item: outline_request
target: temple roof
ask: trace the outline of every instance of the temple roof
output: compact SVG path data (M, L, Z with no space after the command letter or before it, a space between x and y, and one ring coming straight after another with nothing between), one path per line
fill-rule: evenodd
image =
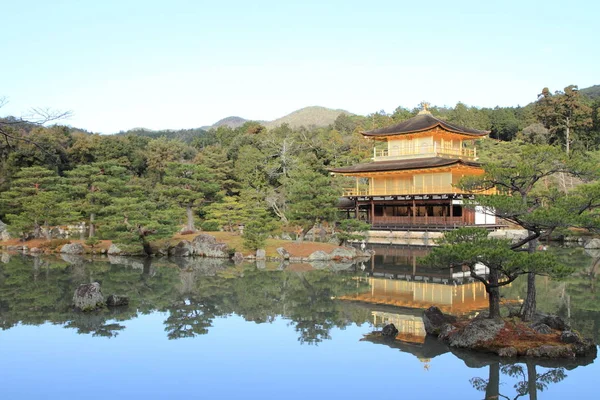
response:
M448 166L456 164L462 164L467 166L480 167L480 163L458 159L453 159L437 157L432 157L430 158L422 158L398 160L373 162L353 165L351 166L332 169L329 171L336 173L349 173L372 172L378 172L400 170L406 170L428 168L434 168Z
M429 130L438 126L448 131L469 136L482 137L490 133L490 131L483 131L452 124L437 118L428 112L421 112L416 116L394 125L369 131L361 132L365 136L371 137L397 135L417 133Z

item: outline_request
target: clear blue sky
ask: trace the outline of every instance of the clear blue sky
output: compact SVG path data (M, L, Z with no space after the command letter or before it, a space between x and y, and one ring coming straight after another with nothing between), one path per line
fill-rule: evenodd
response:
M523 105L533 101L544 86L556 91L572 83L584 87L600 83L599 20L600 2L596 1L360 1L158 1L66 1L0 0L2 20L0 27L0 94L11 102L0 110L0 115L20 115L35 105L73 111L74 116L66 123L97 132L110 133L135 127L156 129L199 127L233 114L250 119L274 119L304 106L319 105L365 114L382 109L390 113L399 105L412 108L424 99L435 105L453 105L460 101L475 106Z

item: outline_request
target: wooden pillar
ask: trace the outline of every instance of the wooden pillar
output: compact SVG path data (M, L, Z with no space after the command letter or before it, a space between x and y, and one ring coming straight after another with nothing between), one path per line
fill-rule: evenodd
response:
M358 199L356 199L355 202L355 219L359 220L359 206Z
M414 198L413 197L412 204L412 221L414 225L416 222L415 213L416 215L416 206Z
M452 200L450 200L450 217L453 218L453 207Z
M443 210L442 214L444 223L448 222L447 221L447 210L445 206L445 204L444 206L442 202L442 210Z
M371 198L371 212L370 210L371 218L371 224L374 224L375 222L375 210L373 198Z
M359 178L357 177L355 178L356 186L356 195L359 196Z

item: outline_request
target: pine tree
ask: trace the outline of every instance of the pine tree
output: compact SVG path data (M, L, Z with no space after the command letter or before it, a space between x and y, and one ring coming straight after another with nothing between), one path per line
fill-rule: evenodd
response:
M247 219L248 215L248 211L245 204L241 202L237 196L225 196L219 201L211 204L205 208L206 214L206 222L216 222L220 227L224 227L225 231L233 232L235 227Z
M70 202L72 209L81 213L87 221L89 226L89 237L93 237L96 231L97 219L105 216L107 207L111 205L117 197L123 195L123 190L130 177L128 176L125 168L114 163L108 162L100 162L87 165L81 165L71 171L67 172L66 189L70 195Z
M326 221L333 222L336 217L339 192L332 184L330 179L326 174L321 172L307 163L303 163L290 173L290 177L285 183L288 203L287 212L289 221L298 225L302 230L301 237L318 222Z
M32 232L34 237L38 238L43 234L49 241L50 237L50 226L58 224L65 224L75 220L80 216L64 203L64 195L58 192L60 179L55 171L40 167L31 167L22 169L16 173L10 189L2 194L0 198L5 209L9 211L6 215L11 231L19 236L24 238Z
M170 163L166 167L162 185L159 190L162 196L174 206L185 209L186 217L186 230L191 231L195 231L194 212L197 208L209 199L213 198L217 193L219 186L214 180L214 176L204 166L193 164Z
M259 203L254 203L254 205L249 205L244 227L243 236L244 247L250 250L256 250L265 246L267 237L274 233L279 228L279 224L277 221L269 211Z
M528 231L528 236L511 245L511 249L518 252L525 251L532 253L536 251L538 239L543 235L547 237L557 230L581 225L580 216L588 210L599 207L600 191L579 192L585 197L576 201L567 190L559 190L557 180L564 176L593 177L597 172L597 166L577 158L569 158L558 147L523 144L519 142L499 142L494 147L490 156L484 160L484 175L466 178L459 183L463 190L476 193L481 190L496 188L501 192L491 196L477 196L471 205L483 206L489 213L519 226ZM530 320L536 309L535 273L528 273L528 290L523 309L523 319Z
M126 245L125 249L135 253L141 249L147 255L152 255L151 242L157 240L170 237L177 231L179 212L165 203L152 198L152 194L145 191L139 187L127 186L125 189L127 196L116 198L105 210L106 215L102 232L103 237L109 238L119 245Z

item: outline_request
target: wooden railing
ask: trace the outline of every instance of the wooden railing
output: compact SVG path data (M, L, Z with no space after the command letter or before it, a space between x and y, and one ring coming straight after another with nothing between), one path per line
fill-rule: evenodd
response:
M369 221L374 225L421 225L419 224L428 225L454 225L458 226L468 224L463 217L437 216L389 216L387 217L375 217L374 221Z
M464 191L456 187L449 185L416 187L412 185L409 187L389 186L384 189L354 188L345 188L342 196L380 196L403 195L441 194L448 194L452 193L463 194L477 194L490 195L497 194L497 190L495 188L474 192L470 192Z
M392 150L386 149L379 150L374 148L374 161L381 161L408 158L415 156L429 156L433 157L438 156L442 157L449 156L476 160L477 156L476 148L457 148L446 146L438 146L436 142L432 145L410 147L401 147L390 149Z

